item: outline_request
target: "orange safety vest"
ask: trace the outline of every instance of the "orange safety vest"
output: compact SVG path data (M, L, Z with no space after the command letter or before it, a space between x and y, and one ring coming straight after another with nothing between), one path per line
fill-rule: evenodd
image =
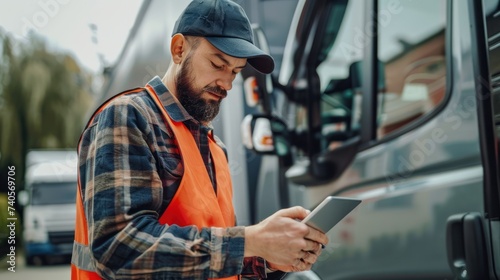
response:
M199 229L205 227L230 227L235 225L235 219L232 201L232 185L226 157L222 149L209 136L209 146L215 167L217 187L217 195L215 192L199 150L189 129L181 122L176 122L172 120L165 110L154 90L149 85L145 87L161 112L165 123L169 126L177 139L184 166L184 173L179 187L168 207L158 221L162 224L175 224L181 226L196 225ZM102 279L97 273L90 252L88 234L88 228L81 195L80 181L78 181L78 188L76 205L77 211L76 219L75 238L71 268L72 280ZM91 123L96 114L102 111L110 101L119 96L140 91L144 88L138 88L133 90L122 92L101 105L91 118L87 126ZM238 275L224 279L239 279Z

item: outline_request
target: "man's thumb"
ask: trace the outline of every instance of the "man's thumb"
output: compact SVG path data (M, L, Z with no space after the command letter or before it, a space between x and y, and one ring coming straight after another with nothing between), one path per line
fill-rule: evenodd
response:
M305 218L310 212L310 211L300 206L293 206L295 207L286 208L279 211L279 215L284 217L288 217L294 219L299 219L301 220Z

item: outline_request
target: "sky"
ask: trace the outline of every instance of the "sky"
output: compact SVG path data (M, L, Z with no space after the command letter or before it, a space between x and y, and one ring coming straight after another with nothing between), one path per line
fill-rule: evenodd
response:
M16 1L8 0L0 0L0 28L18 40L25 40L30 29L46 39L51 48L71 53L83 67L92 72L96 73L102 70L102 65L108 66L114 63L118 57L123 47L142 4L142 0L20 0Z

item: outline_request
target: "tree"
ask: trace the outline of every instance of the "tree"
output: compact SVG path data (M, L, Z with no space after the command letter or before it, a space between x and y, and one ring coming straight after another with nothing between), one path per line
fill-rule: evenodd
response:
M29 149L58 148L67 148L76 149L78 139L83 128L86 115L93 101L90 88L91 80L91 75L85 72L71 56L65 53L49 51L44 41L32 34L26 43L17 43L11 38L4 34L0 34L0 42L2 42L0 70L0 178L1 182L6 182L7 167L13 165L17 168L16 179L20 184L24 175L26 154ZM1 183L0 192L7 191L6 184Z

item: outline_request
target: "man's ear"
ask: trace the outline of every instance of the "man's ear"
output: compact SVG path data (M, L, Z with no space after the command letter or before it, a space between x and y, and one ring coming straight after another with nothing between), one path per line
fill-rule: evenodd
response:
M172 60L175 64L179 64L181 63L184 56L184 54L187 50L187 44L186 39L182 34L178 33L172 37L170 47L171 54L172 58Z

